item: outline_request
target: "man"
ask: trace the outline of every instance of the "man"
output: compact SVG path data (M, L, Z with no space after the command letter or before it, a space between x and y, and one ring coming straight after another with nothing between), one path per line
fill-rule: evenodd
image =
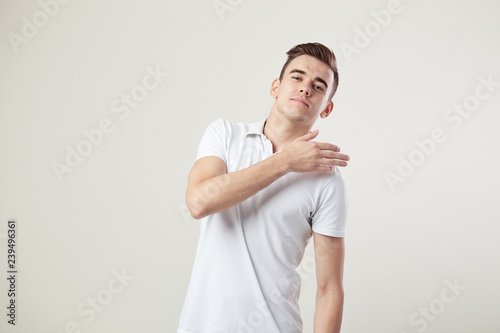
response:
M302 260L305 248L312 236L314 240L317 287L314 333L332 333L340 331L343 305L343 285L344 237L347 209L347 198L344 184L337 167L345 167L350 157L339 152L340 148L332 144L312 141L318 134L318 130L310 131L318 117L327 118L333 110L332 98L337 88L338 80L335 56L331 50L319 43L308 43L295 46L287 53L288 57L279 78L274 80L271 87L271 95L275 100L268 119L257 123L233 123L219 118L207 128L200 144L196 161L189 175L186 198L187 205L193 217L202 220L200 237L190 283L177 333L237 333L241 332L284 333L302 332L302 324L298 304L300 289L300 278L295 270Z

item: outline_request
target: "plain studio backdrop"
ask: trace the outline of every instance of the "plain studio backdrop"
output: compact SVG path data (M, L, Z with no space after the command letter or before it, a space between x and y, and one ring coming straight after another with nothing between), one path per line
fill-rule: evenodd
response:
M0 2L0 67L0 257L2 276L11 277L8 272L9 219L15 219L15 284L4 278L0 282L1 332L31 333L92 332L175 332L188 285L199 235L199 223L188 216L184 202L187 179L204 128L216 118L251 122L265 119L273 103L268 91L286 58L285 52L296 44L318 40L337 53L340 81L332 116L315 124L321 130L317 140L335 143L352 158L349 166L340 170L348 185L350 204L346 241L344 333L500 332L500 247L499 243L500 159L498 154L500 90L499 2L493 0L287 1L204 0L196 1L84 1L42 0ZM299 270L302 280L300 303L305 333L312 333L315 292L314 264L311 240ZM259 313L248 319L258 333Z

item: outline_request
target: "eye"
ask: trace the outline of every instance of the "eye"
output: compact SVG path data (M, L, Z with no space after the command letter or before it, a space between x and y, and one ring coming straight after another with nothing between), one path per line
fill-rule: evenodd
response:
M319 86L320 85L315 85L314 88L321 91L324 91L323 87Z
M295 80L299 80L301 79L297 76L293 76L292 79Z

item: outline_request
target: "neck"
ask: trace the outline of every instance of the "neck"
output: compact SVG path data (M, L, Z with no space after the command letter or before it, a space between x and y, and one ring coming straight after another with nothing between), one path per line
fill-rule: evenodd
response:
M265 123L264 128L264 135L270 140L273 145L273 152L277 152L285 149L287 145L297 138L306 134L310 131L311 127L309 124L301 124L293 121L285 117L277 115L273 112L271 112Z

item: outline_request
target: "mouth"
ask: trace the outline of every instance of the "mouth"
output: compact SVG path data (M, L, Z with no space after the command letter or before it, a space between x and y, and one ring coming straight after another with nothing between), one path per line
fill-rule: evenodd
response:
M292 98L293 101L304 106L309 107L309 106L308 102L304 99L300 98Z

